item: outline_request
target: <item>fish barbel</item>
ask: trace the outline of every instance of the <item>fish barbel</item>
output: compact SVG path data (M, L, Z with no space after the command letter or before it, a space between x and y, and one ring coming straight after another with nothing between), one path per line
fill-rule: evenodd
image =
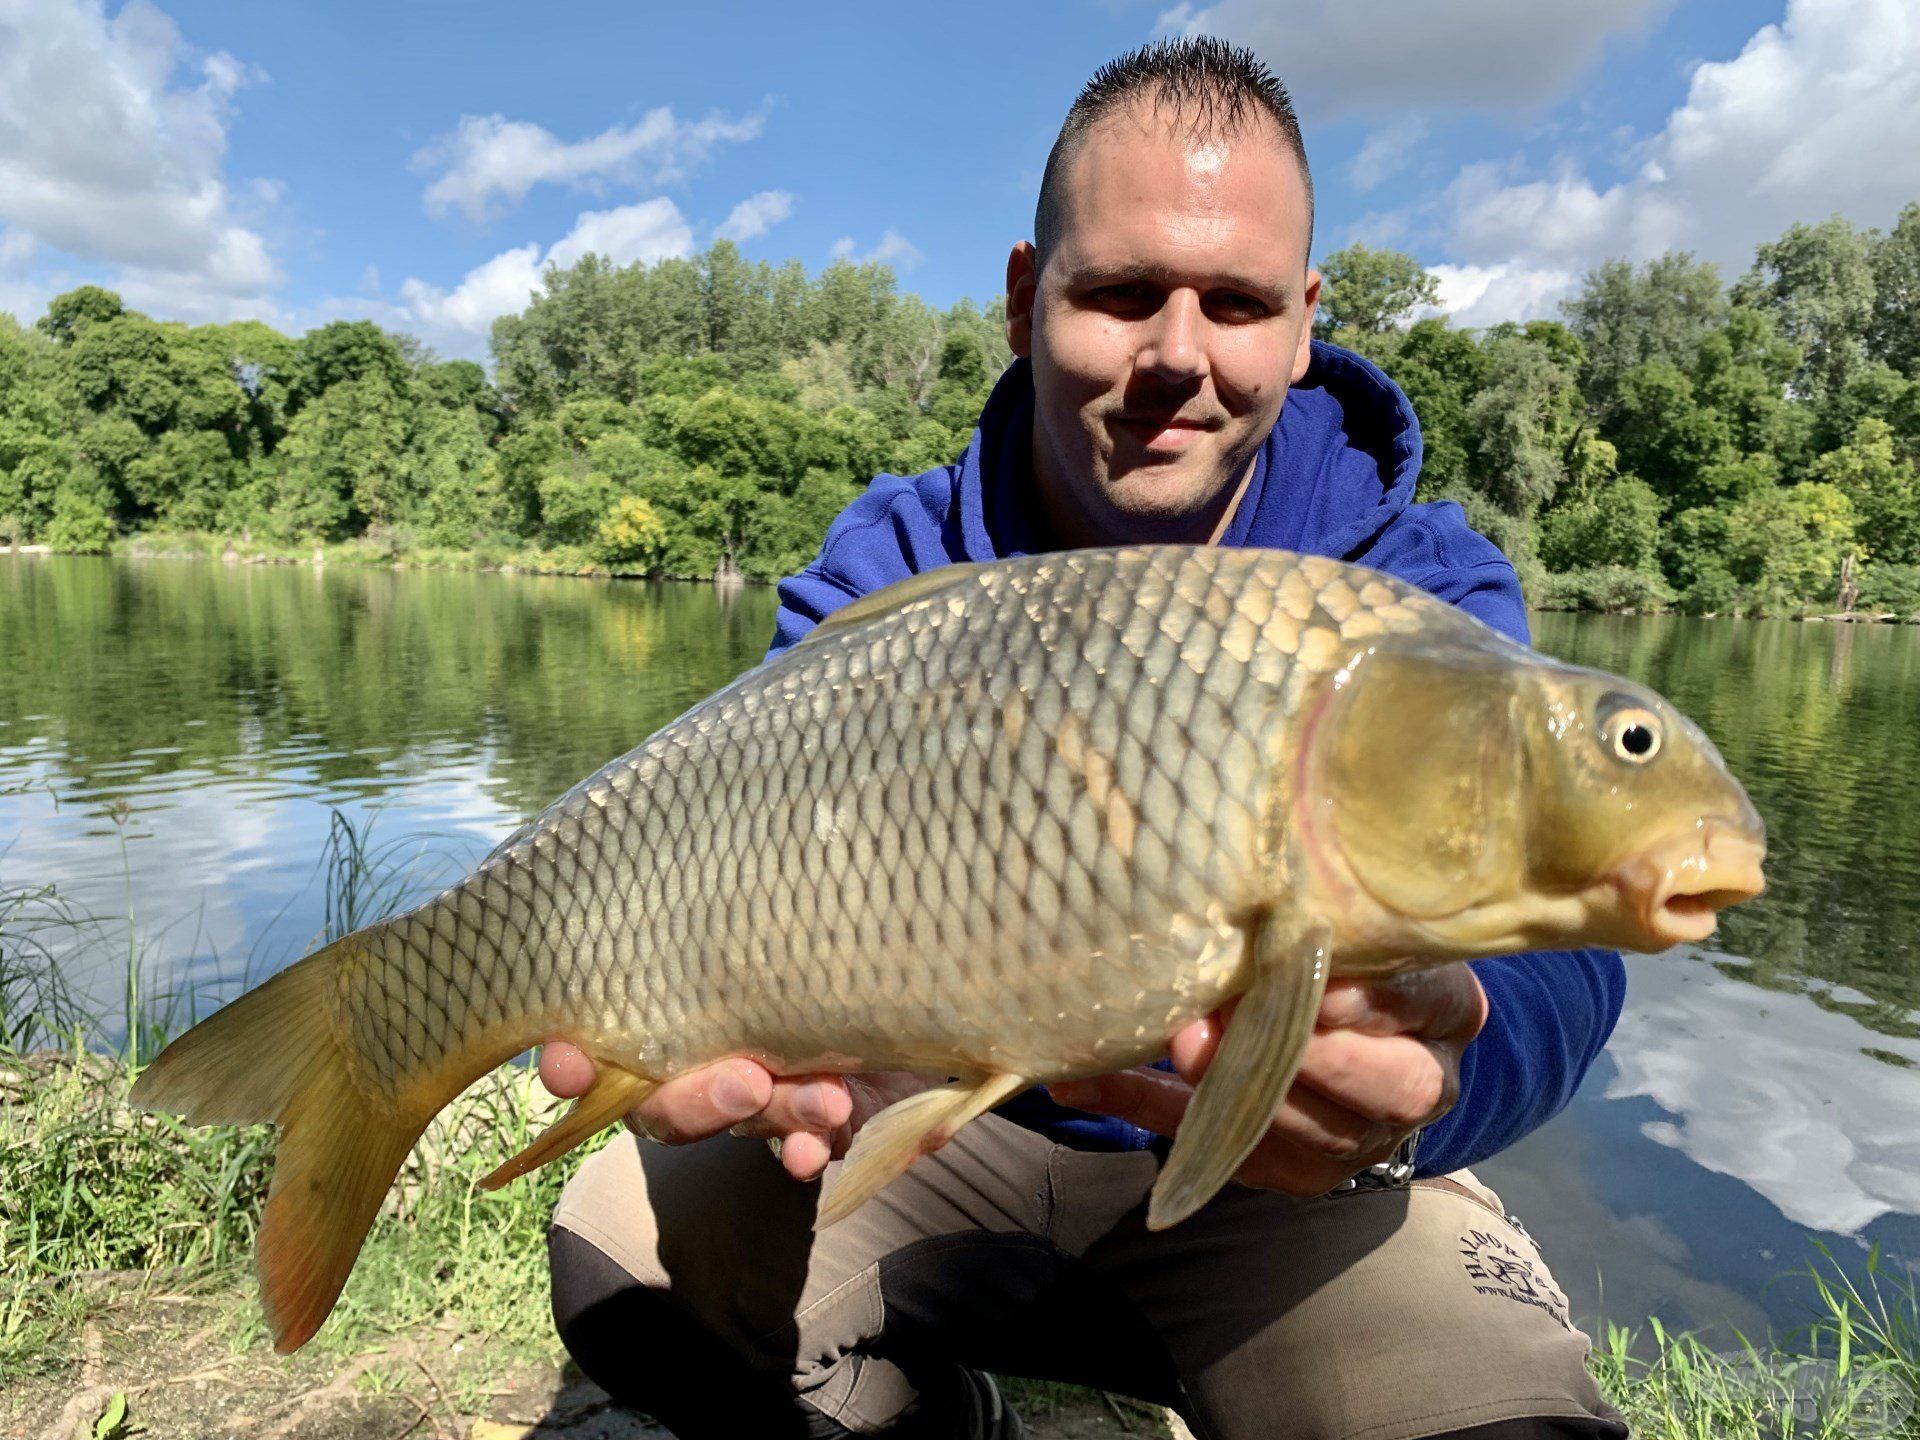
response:
M576 786L437 899L330 943L185 1033L143 1073L132 1098L197 1123L277 1122L282 1129L256 1257L265 1309L278 1349L302 1345L330 1312L386 1191L430 1118L474 1079L542 1040L565 1036L595 1059L599 1082L558 1124L489 1178L496 1184L578 1146L668 1078L732 1054L786 1073L907 1069L947 1080L874 1116L828 1179L817 1223L831 1223L979 1114L1032 1084L1108 1072L1164 1055L1173 1032L1237 995L1241 1001L1154 1187L1149 1224L1171 1225L1209 1200L1257 1144L1298 1069L1327 979L1575 943L1656 949L1711 933L1717 908L1759 892L1764 827L1700 730L1643 686L1545 659L1404 582L1334 560L1257 550L1169 546L1073 551L929 571L857 601Z

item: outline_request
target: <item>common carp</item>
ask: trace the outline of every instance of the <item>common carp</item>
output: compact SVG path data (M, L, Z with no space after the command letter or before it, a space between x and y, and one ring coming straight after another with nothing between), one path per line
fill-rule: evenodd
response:
M832 1223L979 1114L1033 1084L1108 1072L1163 1055L1175 1030L1237 996L1240 1003L1153 1190L1148 1223L1168 1227L1206 1203L1257 1144L1298 1069L1329 975L1379 975L1468 957L1586 943L1655 950L1710 934L1717 910L1762 888L1763 823L1702 732L1643 686L1545 659L1398 579L1331 560L1258 550L1168 546L1066 552L933 570L856 601L570 790L441 896L319 949L176 1039L138 1080L133 1099L199 1123L278 1122L282 1130L256 1257L265 1310L278 1349L302 1345L330 1312L386 1191L429 1118L474 1079L544 1039L567 1037L595 1059L600 1081L557 1125L489 1177L498 1184L586 1141L664 1080L726 1055L752 1056L778 1072L916 1070L945 1080L872 1118L826 1183L817 1223Z

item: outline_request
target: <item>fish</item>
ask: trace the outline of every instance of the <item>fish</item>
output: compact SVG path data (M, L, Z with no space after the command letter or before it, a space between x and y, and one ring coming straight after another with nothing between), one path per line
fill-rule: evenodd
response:
M938 1082L868 1120L826 1180L815 1223L832 1225L963 1126L1029 1086L1109 1072L1164 1056L1176 1030L1234 1000L1238 1004L1151 1192L1148 1225L1164 1229L1204 1206L1252 1152L1296 1075L1330 976L1384 976L1472 957L1591 944L1655 951L1710 935L1719 910L1762 889L1765 825L1701 730L1645 686L1543 657L1400 579L1335 560L1254 548L1149 546L1076 550L929 570L857 600L572 788L438 897L327 944L176 1038L137 1079L132 1100L198 1124L275 1122L281 1129L255 1263L275 1348L297 1350L330 1313L396 1172L433 1115L475 1079L546 1039L567 1038L595 1060L598 1082L565 1116L483 1182L498 1186L585 1143L668 1079L726 1056L749 1056L778 1073L912 1071Z

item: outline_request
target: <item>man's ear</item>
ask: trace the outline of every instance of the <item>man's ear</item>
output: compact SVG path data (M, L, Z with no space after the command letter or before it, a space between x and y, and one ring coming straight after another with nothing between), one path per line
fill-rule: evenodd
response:
M1005 332L1008 344L1014 356L1023 358L1030 357L1032 348L1032 323L1038 283L1038 256L1034 245L1029 241L1021 241L1012 246L1007 263L1006 282L1006 311Z
M1313 337L1313 328L1322 281L1320 271L1308 269L1302 296L1304 314L1291 376L1290 384L1298 383L1304 376L1311 362L1311 345Z

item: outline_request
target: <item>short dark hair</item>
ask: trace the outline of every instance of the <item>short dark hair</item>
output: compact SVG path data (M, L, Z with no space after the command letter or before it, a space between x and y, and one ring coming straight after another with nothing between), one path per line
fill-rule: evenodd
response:
M1314 215L1313 184L1297 117L1285 87L1251 51L1208 35L1156 41L1106 63L1095 73L1071 106L1046 161L1036 206L1033 235L1041 267L1058 240L1063 220L1063 173L1094 126L1123 107L1145 100L1194 138L1232 137L1263 116L1273 121L1283 145L1298 161L1307 196L1308 250L1310 254Z

